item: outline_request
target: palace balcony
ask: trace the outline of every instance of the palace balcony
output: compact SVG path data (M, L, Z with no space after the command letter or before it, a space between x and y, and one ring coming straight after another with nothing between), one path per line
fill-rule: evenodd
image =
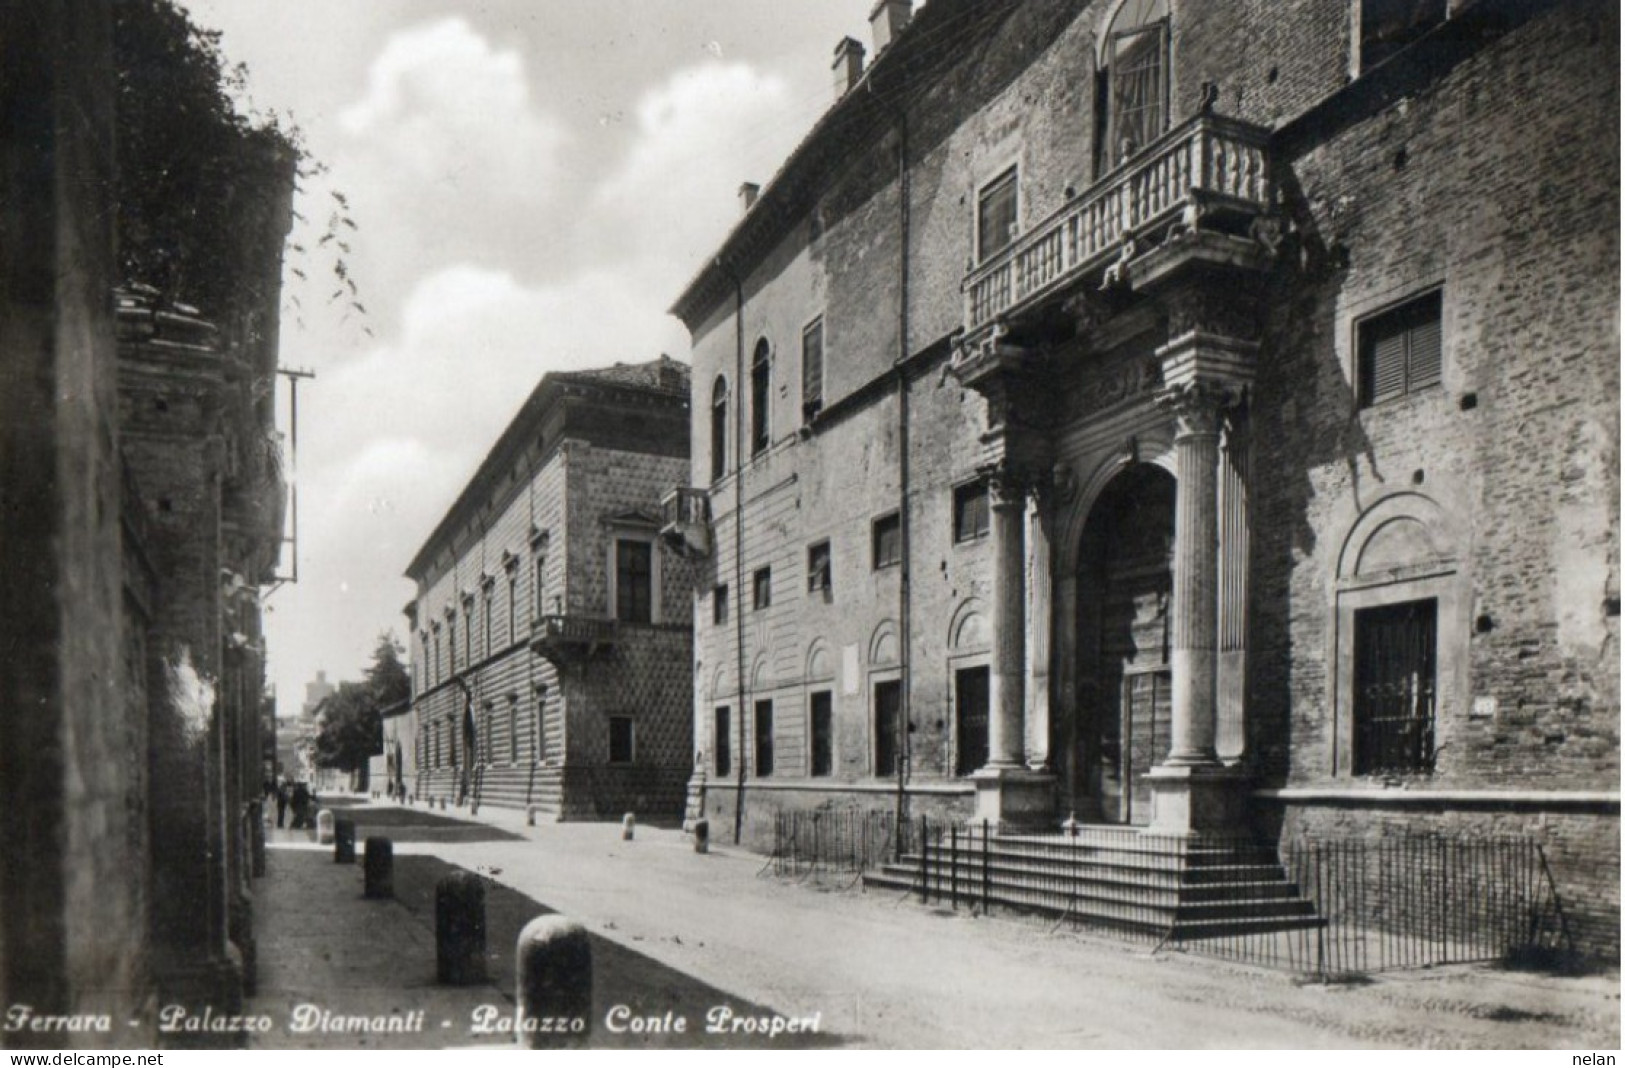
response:
M1099 287L1112 271L1177 233L1211 229L1247 237L1251 224L1272 209L1274 193L1267 149L1268 130L1205 112L1180 124L974 269L964 279L964 335L974 343L1002 320L1014 318L1087 281Z
M540 617L533 622L530 642L531 648L544 657L556 663L582 661L613 651L619 640L619 627L615 620L563 614L551 614Z
M675 487L667 492L662 499L660 536L665 544L685 558L704 558L710 554L712 546L711 521L708 495L706 490L686 487Z

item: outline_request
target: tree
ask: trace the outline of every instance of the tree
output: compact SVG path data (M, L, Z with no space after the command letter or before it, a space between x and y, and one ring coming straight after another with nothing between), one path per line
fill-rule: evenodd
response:
M410 698L410 679L400 658L404 649L391 633L380 634L364 681L342 681L335 692L322 704L320 729L316 741L316 762L318 766L352 772L365 768L370 757L382 751L382 712Z

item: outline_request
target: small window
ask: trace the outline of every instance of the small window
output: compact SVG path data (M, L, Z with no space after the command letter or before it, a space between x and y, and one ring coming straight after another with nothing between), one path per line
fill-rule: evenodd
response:
M894 512L876 519L873 524L872 533L872 549L873 567L877 569L898 565L901 561L902 543L900 515Z
M720 376L714 382L711 415L711 476L713 481L719 480L725 475L727 467L728 407L728 389L726 380Z
M830 543L827 539L808 547L808 592L827 591L832 590L831 555Z
M901 681L889 680L876 683L873 689L874 731L874 773L880 777L889 777L898 774L898 733L901 704Z
M731 774L731 747L730 726L731 709L727 706L714 708L713 755L713 766L718 777Z
M1016 169L1012 167L984 187L978 197L977 257L979 261L985 261L1000 252L1012 242L1016 235L1018 214Z
M1358 387L1360 408L1366 408L1416 392L1440 382L1442 361L1442 292L1436 290L1362 322L1358 325Z
M830 776L833 771L833 723L832 694L828 690L812 693L810 701L810 774L814 777Z
M772 775L774 768L773 717L773 702L769 700L762 700L755 703L755 767L757 777L767 777Z
M810 421L822 407L823 400L824 344L824 322L821 315L804 329L802 339L803 380L802 405L804 417Z
M1409 45L1445 21L1447 16L1447 0L1360 0L1360 64L1362 71L1375 66Z
M771 578L771 567L764 567L754 572L753 585L753 605L755 610L762 610L770 607L772 601Z
M955 488L953 502L954 530L954 541L959 544L987 536L989 529L989 487L985 478Z
M633 718L629 716L609 716L609 764L629 764L635 761L635 726Z
M653 546L651 542L639 540L617 539L615 543L616 619L626 622L646 624L652 622L653 588Z
M726 624L729 618L729 585L720 583L713 588L713 624L720 626Z
M772 441L769 417L771 369L769 344L765 338L758 342L754 352L751 371L751 396L752 456L757 455L766 450Z

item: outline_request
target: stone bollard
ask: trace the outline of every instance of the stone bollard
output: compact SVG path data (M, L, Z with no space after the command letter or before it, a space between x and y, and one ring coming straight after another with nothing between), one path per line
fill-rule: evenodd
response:
M335 818L331 810L323 809L317 814L317 838L318 844L331 844L334 840L334 826Z
M517 1035L519 1043L531 1049L584 1047L591 1033L592 987L592 953L589 935L583 926L556 914L534 918L520 932L516 951Z
M346 819L335 820L333 838L335 863L344 864L354 864L356 859L356 828L353 821Z
M635 818L633 813L626 813L623 818L622 825L622 840L629 841L634 840Z
M485 955L486 941L484 881L472 872L460 871L443 877L436 886L436 927L437 981L444 984L461 985L483 982L486 977Z
M533 806L528 806L526 810L527 826L535 827L536 823L536 808Z
M393 848L391 838L370 835L365 841L364 866L364 897L371 899L388 899L393 897Z
M708 854L709 844L709 825L707 819L699 819L694 824L692 829L694 838L694 852L701 854Z

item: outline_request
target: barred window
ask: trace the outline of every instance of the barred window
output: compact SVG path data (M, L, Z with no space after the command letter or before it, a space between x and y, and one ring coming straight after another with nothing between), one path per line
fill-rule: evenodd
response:
M877 569L900 564L902 551L901 525L899 513L894 512L876 519L873 524L872 535L872 549L873 567Z
M955 488L953 502L954 540L957 544L983 538L989 532L989 487L985 478Z
M1434 768L1436 684L1437 600L1427 599L1360 610L1354 614L1354 774L1431 772Z

